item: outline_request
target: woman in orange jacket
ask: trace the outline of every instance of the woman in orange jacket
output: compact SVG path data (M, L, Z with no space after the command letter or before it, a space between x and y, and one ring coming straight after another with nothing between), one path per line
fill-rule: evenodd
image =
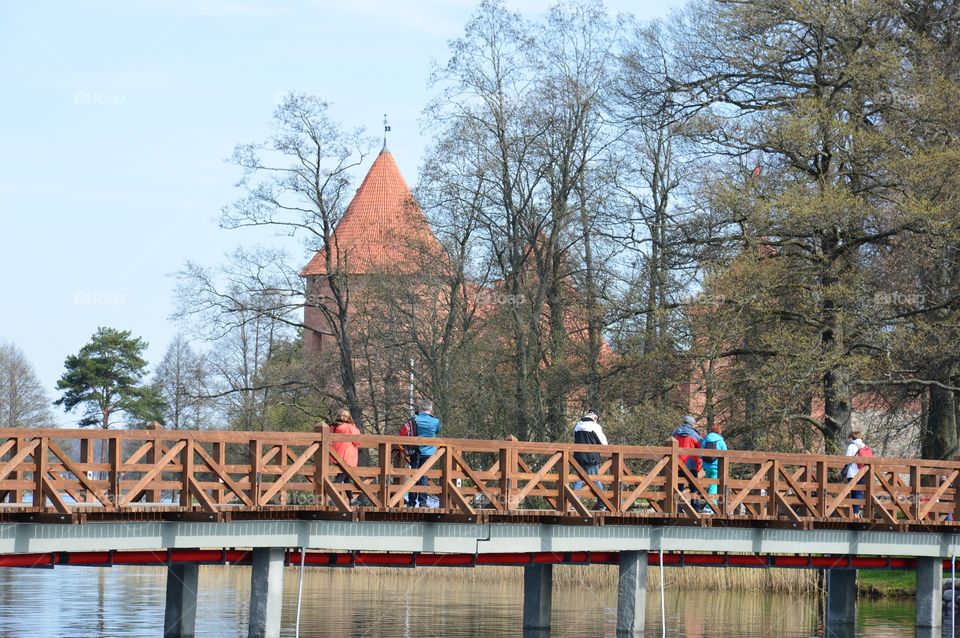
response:
M354 467L358 466L358 457L359 441L336 441L331 444L332 448L348 467ZM354 423L350 411L344 408L340 410L338 417L330 426L331 434L342 434L359 435L360 431ZM335 479L335 483L349 483L349 476L344 472L340 472ZM347 499L352 501L353 495L349 489L346 493ZM332 454L330 463L335 463Z

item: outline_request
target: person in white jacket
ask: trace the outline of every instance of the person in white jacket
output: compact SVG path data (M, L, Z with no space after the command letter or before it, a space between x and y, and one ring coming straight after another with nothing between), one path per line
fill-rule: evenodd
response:
M860 449L866 447L862 439L862 433L858 431L852 431L848 436L848 442L845 455L849 457L855 457L859 455ZM853 479L857 474L859 470L859 465L855 462L851 462L844 467L844 476L848 479ZM864 495L864 490L851 490L851 497L854 499L862 499ZM860 515L861 505L853 505L853 510L855 517ZM863 484L865 480L861 479L858 484Z

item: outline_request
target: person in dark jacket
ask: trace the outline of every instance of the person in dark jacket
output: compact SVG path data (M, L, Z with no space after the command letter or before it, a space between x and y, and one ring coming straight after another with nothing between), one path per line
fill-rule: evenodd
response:
M594 410L588 410L576 424L573 431L574 444L608 445L607 439L598 421L598 413ZM601 458L599 452L583 452L579 451L574 453L574 459L584 470L588 474L598 474ZM574 482L574 491L582 488L584 484L582 480ZM598 480L594 482L600 490L604 489L602 483ZM598 508L603 507L598 502Z
M419 409L414 418L416 434L413 436L432 438L438 437L441 429L440 421L432 413L433 406L432 401L424 399L420 402ZM436 452L436 447L432 445L420 445L412 447L409 459L411 468L417 469ZM412 492L407 495L407 505L411 507L429 507L428 494L420 492ZM428 478L424 476L418 480L417 485L428 485Z

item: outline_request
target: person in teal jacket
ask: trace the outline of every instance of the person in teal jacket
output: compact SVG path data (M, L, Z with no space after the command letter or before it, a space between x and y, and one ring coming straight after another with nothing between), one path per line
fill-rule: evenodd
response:
M710 429L711 430L702 441L701 446L703 449L728 450L725 440L722 435L723 427L720 423L714 422ZM703 457L702 462L705 478L716 480L718 476L719 458ZM708 494L718 494L716 483L709 485L708 490ZM711 502L716 505L718 499L710 498Z

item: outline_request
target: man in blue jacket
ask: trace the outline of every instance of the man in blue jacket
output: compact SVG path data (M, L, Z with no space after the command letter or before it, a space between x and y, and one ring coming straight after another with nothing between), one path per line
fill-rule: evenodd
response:
M432 413L433 406L432 401L425 399L419 403L419 410L414 418L416 431L413 436L432 438L439 436L441 428L440 422ZM410 464L411 468L417 469L436 452L436 447L432 445L420 445L415 447L413 452L410 456ZM428 494L420 492L410 492L407 496L407 505L411 507L428 507ZM416 484L424 486L428 484L427 476L422 476Z

